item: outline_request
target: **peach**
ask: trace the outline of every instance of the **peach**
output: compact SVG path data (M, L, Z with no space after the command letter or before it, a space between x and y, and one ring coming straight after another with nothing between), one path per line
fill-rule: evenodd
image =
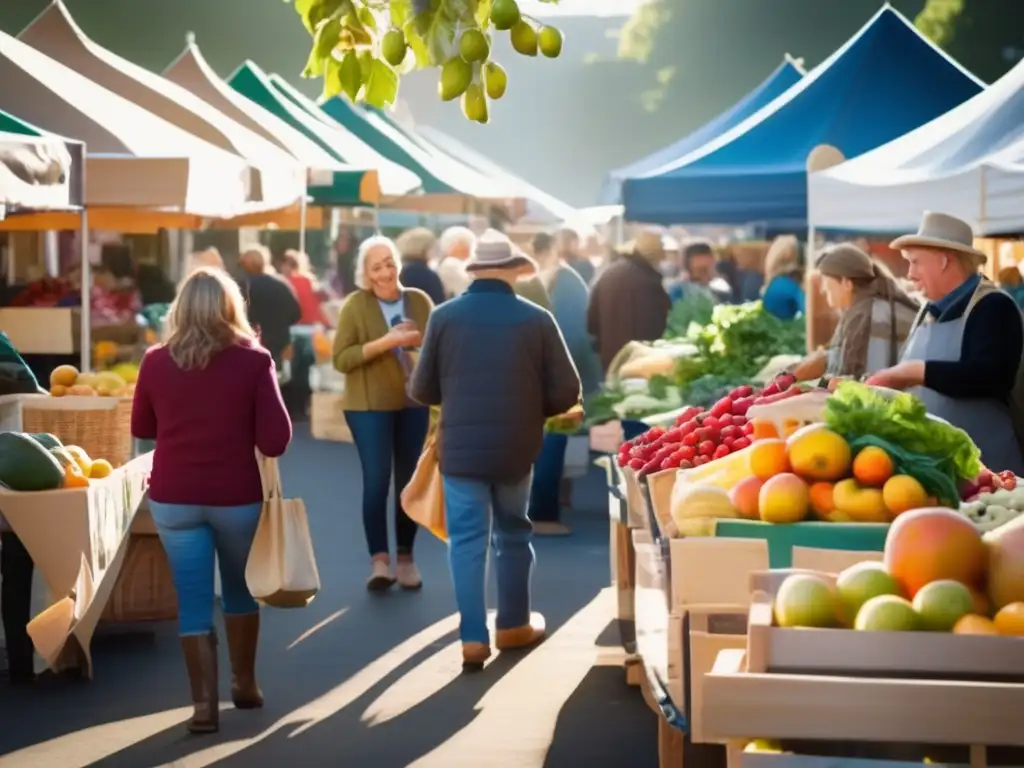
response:
M830 516L835 510L835 505L833 496L834 492L834 487L832 483L824 482L818 482L810 486L809 491L809 497L811 510L815 516L821 520L826 521L830 521Z
M833 493L833 499L836 510L853 522L872 523L882 523L889 522L890 517L883 498L883 493L880 489L863 487L854 479L845 479L835 485Z
M853 460L852 469L853 476L861 485L882 488L894 474L895 468L892 459L883 449L875 446L867 446L859 451Z
M886 481L882 489L884 502L893 518L908 511L928 506L929 497L921 483L913 477L906 475L895 475Z
M808 513L810 503L808 486L801 478L792 473L781 473L764 482L759 494L759 507L761 520L773 523L794 523L805 519Z
M791 471L787 455L787 449L785 441L777 438L765 438L754 443L750 454L750 468L755 476L765 481L777 475Z
M809 482L827 481L834 482L845 478L849 471L852 459L850 446L841 435L819 424L814 424L800 430L787 440L788 455L792 471Z
M759 495L764 481L754 475L742 480L734 486L729 495L732 503L740 512L744 518L759 520Z
M893 521L887 535L884 550L884 562L889 573L901 583L909 596L913 597L925 584L944 579L952 579L973 588L982 584L990 554L979 532L972 522L958 512L943 508L924 508L903 513ZM990 581L990 596L997 610L1002 604L998 596L993 594Z
M779 432L773 421L761 419L756 419L752 421L753 427L753 431L752 435L753 441L758 441L768 439L775 439L779 438Z

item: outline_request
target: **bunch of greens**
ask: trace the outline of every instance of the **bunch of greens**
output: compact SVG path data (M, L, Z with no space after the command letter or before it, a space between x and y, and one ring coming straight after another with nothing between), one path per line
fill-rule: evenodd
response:
M871 437L879 438L910 454L915 454L933 459L938 467L953 480L973 480L981 471L980 451L966 432L943 421L929 417L925 406L920 399L908 393L900 393L890 397L868 386L855 382L843 382L827 401L825 424L852 442Z
M704 291L697 291L691 296L674 302L668 316L665 337L670 338L685 338L690 331L692 325L704 326L712 322L714 312L716 304L711 294Z

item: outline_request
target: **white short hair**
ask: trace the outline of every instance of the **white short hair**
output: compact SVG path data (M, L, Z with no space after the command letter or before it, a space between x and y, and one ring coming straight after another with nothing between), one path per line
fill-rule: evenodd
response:
M359 245L357 253L354 278L356 286L360 289L367 290L369 286L366 274L366 259L369 252L376 248L383 247L389 251L400 273L401 270L401 257L397 247L393 240L385 236L377 235L366 239Z
M472 251L475 246L477 238L473 231L465 227L459 226L447 228L441 236L439 242L439 246L442 257L447 256L454 247L460 243L464 243L469 251Z

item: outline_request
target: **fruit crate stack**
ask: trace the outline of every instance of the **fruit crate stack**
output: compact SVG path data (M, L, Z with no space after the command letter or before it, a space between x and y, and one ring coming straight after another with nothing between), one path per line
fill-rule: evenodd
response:
M797 569L766 571L751 575L746 647L723 650L704 679L701 719L705 737L726 744L729 765L820 766L837 764L837 757L867 766L900 765L907 761L973 765L1022 764L1024 741L1019 715L1024 704L1024 602L1004 603L1020 585L1008 585L996 569L985 573L985 546L1005 555L1009 545L985 542L951 513L925 510L893 526L882 562L857 562L840 573ZM999 611L981 605L973 594L986 575ZM980 615L994 612L994 620Z

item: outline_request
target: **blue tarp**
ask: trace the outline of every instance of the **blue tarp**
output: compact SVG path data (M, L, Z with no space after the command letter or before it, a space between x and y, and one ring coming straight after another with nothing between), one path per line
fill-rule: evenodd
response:
M833 145L847 158L855 157L920 126L980 92L985 85L922 36L904 16L886 5L850 41L771 104L698 150L651 175L628 180L622 189L627 220L658 224L696 223L717 224L759 224L770 228L806 226L807 214L806 163L810 152L819 145Z
M670 145L632 163L609 173L602 188L599 198L599 205L618 205L622 203L622 186L625 180L648 175L688 155L747 119L780 96L801 79L805 73L799 63L787 56L784 62L778 67L756 88L731 107L696 130Z

